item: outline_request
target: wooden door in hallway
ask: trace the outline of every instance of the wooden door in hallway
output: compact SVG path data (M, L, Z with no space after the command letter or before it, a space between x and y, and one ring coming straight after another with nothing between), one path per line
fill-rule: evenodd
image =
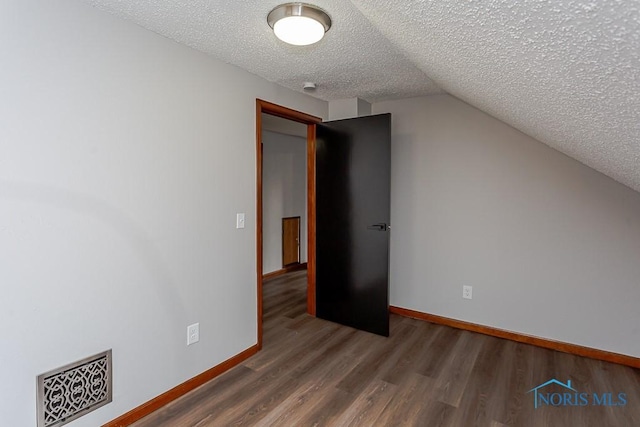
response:
M282 261L283 267L285 267L300 263L300 216L295 217L282 218Z

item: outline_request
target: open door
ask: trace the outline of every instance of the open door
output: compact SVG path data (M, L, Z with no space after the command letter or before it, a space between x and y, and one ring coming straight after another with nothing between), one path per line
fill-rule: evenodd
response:
M388 300L390 195L390 162L391 118L389 114L370 116L316 124L316 315L321 318L385 336L389 336L389 304Z

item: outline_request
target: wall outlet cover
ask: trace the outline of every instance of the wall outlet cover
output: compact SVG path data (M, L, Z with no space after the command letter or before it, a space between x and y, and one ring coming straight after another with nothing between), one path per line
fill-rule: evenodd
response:
M195 343L199 341L199 323L194 323L196 324L189 325L187 328L187 345L190 345Z

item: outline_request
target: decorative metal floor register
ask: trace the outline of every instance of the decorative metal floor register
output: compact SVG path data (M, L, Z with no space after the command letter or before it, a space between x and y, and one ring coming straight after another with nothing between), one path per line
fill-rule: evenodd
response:
M37 412L38 427L56 427L61 426L90 412L112 401L112 352L109 350L104 352L37 376Z

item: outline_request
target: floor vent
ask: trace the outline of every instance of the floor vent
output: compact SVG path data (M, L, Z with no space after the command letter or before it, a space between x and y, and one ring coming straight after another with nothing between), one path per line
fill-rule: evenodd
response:
M38 427L57 427L68 423L112 401L112 352L109 350L104 352L37 376L37 412Z

